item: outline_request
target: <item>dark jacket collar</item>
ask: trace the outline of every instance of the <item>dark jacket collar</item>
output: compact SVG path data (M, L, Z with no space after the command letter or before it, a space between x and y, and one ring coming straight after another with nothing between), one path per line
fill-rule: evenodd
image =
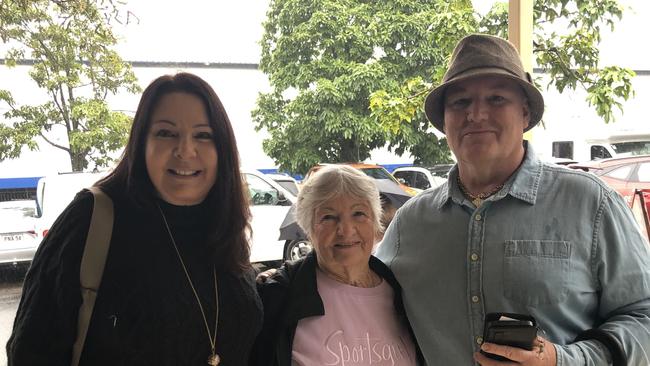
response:
M268 280L267 284L274 287L287 289L286 296L281 306L286 306L281 313L276 332L268 339L264 339L262 343L270 342L274 343L275 360L267 364L286 366L291 365L291 350L298 321L307 317L324 315L324 306L317 289L317 281L316 277L317 265L316 253L312 251L308 256L299 260L285 263L282 269ZM419 363L423 363L423 358L414 336L412 329L408 324L401 296L401 288L396 279L388 267L376 257L370 256L369 265L372 270L388 282L394 291L394 306L399 316L403 318L416 345L416 350Z

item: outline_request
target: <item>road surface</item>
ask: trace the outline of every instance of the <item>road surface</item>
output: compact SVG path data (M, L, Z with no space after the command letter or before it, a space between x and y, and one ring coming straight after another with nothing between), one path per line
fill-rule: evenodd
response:
M6 354L5 347L11 332L16 311L20 298L22 288L22 284L26 271L26 267L2 266L0 269L0 366L6 366Z

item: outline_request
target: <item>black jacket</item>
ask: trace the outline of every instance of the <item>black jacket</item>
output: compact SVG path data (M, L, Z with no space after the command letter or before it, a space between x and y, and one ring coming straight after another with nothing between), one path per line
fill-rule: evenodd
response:
M80 365L205 365L210 352L210 346L202 316L158 211L136 207L127 201L112 196L115 211L113 232L105 269L81 359ZM8 364L12 366L70 365L71 351L76 334L78 309L81 302L79 271L81 255L89 227L93 198L89 192L82 192L75 199L54 224L38 250L27 275L12 334L7 346ZM256 293L252 271L246 275L238 276L225 273L218 274L219 296L219 324L216 345L224 366L246 365L253 342L261 326L262 316L261 303ZM171 206L160 202L206 313L210 329L214 332L215 300L212 266L203 245L209 225L204 211L210 209L201 205L188 207Z
M262 330L255 341L250 366L291 366L291 357L293 341L298 321L304 318L313 316L324 315L324 308L322 300L317 290L316 270L317 266L315 252L312 251L306 258L291 262L286 262L283 267L263 284L258 284L258 290L264 306L264 322ZM395 296L394 301L395 309L405 324L409 325L409 331L415 344L415 339L404 310L401 295L401 287L388 267L376 257L371 256L369 262L370 268L387 282L393 289ZM416 351L420 365L422 359L420 350L416 343Z

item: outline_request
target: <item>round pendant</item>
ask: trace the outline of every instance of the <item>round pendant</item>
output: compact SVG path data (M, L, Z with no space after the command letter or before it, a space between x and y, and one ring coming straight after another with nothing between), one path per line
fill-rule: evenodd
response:
M220 361L220 357L216 353L209 356L209 357L207 361L208 365L215 366L219 365Z

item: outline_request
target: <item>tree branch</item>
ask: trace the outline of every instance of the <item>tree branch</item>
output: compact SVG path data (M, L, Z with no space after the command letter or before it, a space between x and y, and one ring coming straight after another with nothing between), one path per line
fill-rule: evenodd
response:
M584 79L577 74L563 58L562 59L560 52L555 47L548 49L548 51L553 53L557 56L558 64L564 70L565 74L569 74L573 76L581 85L583 88L587 89L586 83L590 80L588 80Z
M67 83L68 99L68 105L71 109L74 103L75 99L73 93L73 87L68 84ZM72 121L72 126L74 130L76 130L78 126L76 125L78 124L71 115L69 117ZM66 77L69 78L69 70L66 70ZM71 111L72 110L68 111L71 112Z
M67 109L66 101L63 92L62 85L59 83L57 88L58 92L52 89L52 96L54 101L65 124L66 129L68 133L73 129L70 123L70 119L69 112ZM60 97L57 96L60 95Z
M70 149L63 146L57 144L51 141L41 132L39 132L39 136L45 140L46 142L55 147L63 150L69 153L70 153Z
M430 87L422 89L418 92L407 97L407 99L413 99L418 97L431 91L433 89Z

